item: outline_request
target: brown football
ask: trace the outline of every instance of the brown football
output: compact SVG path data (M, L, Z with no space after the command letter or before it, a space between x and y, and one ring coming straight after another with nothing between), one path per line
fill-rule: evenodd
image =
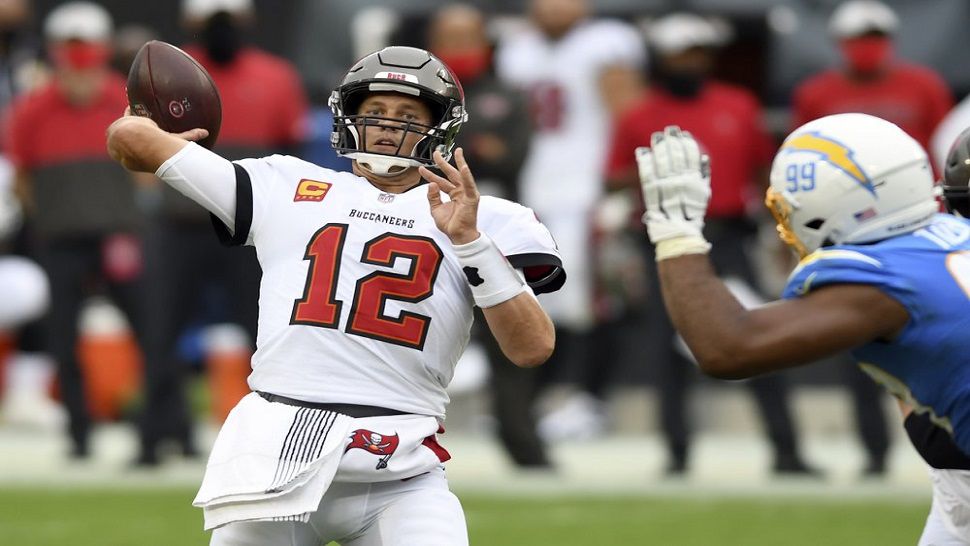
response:
M163 129L169 132L178 133L197 128L206 128L210 134L198 144L210 149L217 139L222 119L221 101L218 90L207 71L192 57L180 49L165 42L152 40L141 47L132 64L127 81L127 97L132 113L151 118Z

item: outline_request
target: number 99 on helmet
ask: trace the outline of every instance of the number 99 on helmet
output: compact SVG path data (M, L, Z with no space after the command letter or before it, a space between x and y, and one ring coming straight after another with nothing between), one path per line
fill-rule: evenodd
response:
M920 145L897 126L880 118L864 114L850 113L823 117L799 127L785 139L773 161L766 204L777 222L780 237L802 257L822 247L838 244L868 243L913 231L927 224L938 210L933 176L926 153Z

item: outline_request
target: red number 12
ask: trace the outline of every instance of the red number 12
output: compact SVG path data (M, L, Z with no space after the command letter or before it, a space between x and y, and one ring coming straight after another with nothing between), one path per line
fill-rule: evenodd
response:
M431 296L442 258L442 251L431 238L387 233L370 240L365 246L360 261L364 263L390 267L399 258L410 259L411 265L408 272L403 274L376 271L358 280L345 332L420 350L425 342L431 317L403 310L398 317L386 316L384 312L388 300L417 303ZM335 296L342 253L348 228L347 224L327 224L315 233L307 245L304 258L311 262L303 296L294 303L290 323L334 329L338 328L343 303Z

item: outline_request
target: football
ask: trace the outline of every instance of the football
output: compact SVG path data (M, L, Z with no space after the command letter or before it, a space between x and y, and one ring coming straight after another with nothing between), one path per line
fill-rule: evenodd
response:
M198 144L210 149L217 139L221 123L222 113L221 102L218 90L207 71L194 59L182 50L168 43L154 40L146 43L138 52L129 71L127 82L127 96L129 105L133 114L151 118L165 131L178 133L197 128L206 128L210 134Z

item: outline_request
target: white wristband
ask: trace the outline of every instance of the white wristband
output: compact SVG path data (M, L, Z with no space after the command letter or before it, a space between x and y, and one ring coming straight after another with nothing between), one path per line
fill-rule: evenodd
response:
M655 257L657 262L668 259L690 254L707 254L711 248L711 244L701 236L681 236L673 238L662 240L656 243L655 248Z
M479 238L469 243L453 247L470 287L476 305L482 308L492 307L509 300L528 289L515 270L489 237L482 232Z

